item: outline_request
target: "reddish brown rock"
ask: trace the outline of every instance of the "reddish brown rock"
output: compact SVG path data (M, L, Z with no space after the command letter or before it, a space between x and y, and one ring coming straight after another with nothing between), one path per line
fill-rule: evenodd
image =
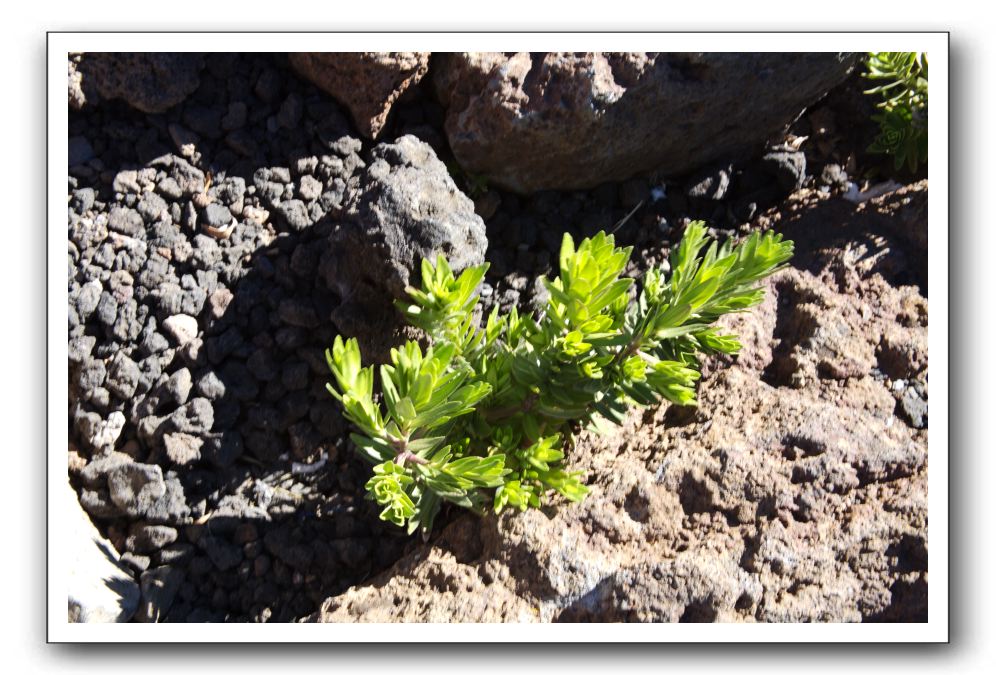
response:
M359 131L368 138L376 138L385 124L393 104L407 89L418 82L428 72L429 52L308 52L290 54L290 61L295 70L348 108Z
M527 193L545 189L584 189L608 181L622 181L643 170L658 169L665 175L681 174L718 158L737 155L767 141L810 104L844 79L857 57L849 54L824 53L519 53L508 55L501 53L461 53L437 55L432 76L439 98L447 108L446 131L452 149L462 167L514 192Z

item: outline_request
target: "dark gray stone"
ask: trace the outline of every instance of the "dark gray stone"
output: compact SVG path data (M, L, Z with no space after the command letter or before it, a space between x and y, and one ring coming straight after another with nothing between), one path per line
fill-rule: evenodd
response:
M161 468L158 466L131 462L122 464L109 471L107 475L107 482L110 498L115 505L129 516L134 517L145 515L152 505L165 494L165 487Z
M91 359L82 366L77 373L76 378L76 385L82 393L96 388L102 386L107 375L107 369L103 361L96 359Z
M292 199L280 203L277 207L277 212L279 216L279 220L284 226L286 231L299 232L304 230L311 226L311 222L307 207L302 201L296 199Z
M785 192L791 192L801 188L805 182L806 174L806 163L805 154L800 151L791 151L779 150L766 153L761 160L762 167L769 173L775 177L780 188Z
M225 113L225 109L219 106L211 106L187 105L183 111L183 121L191 130L204 137L215 140L221 137L222 133L221 120Z
M170 401L177 405L182 405L186 403L192 387L192 379L190 371L186 368L182 368L171 375L164 386L164 394Z
M118 352L112 360L110 366L107 379L107 387L109 391L121 399L128 400L134 396L142 374L137 364L123 352Z
M109 328L112 327L117 318L118 307L118 303L112 294L107 291L103 291L98 302L96 309L96 316L100 323Z
M89 357L92 352L97 339L92 336L83 335L73 338L69 343L69 354L68 359L70 363L77 364L84 362Z
M81 505L88 514L97 519L111 519L121 517L122 511L112 501L106 488L92 489L83 488L81 491L79 499Z
M88 162L95 157L95 153L91 144L84 136L71 136L68 141L68 166L71 168Z
M241 548L215 536L207 535L200 538L197 544L207 555L213 564L219 569L223 571L231 569L239 564L243 559L243 554Z
M175 178L167 176L157 184L157 191L165 197L171 200L178 200L184 195L182 188Z
M298 361L290 363L284 365L281 375L281 380L285 387L290 391L298 390L307 387L308 382L309 368L306 363Z
M822 185L829 187L834 190L841 191L847 191L849 179L846 171L838 164L831 163L824 166L821 172L819 182Z
M137 206L137 210L146 223L153 223L159 220L168 214L168 205L162 197L153 192L144 192Z
M299 94L295 93L291 93L283 102L278 112L277 116L280 126L286 129L294 129L300 124L303 114L303 102Z
M169 347L169 341L162 335L154 330L144 335L140 344L140 348L143 354L148 355L152 355L160 353Z
M164 481L164 491L161 497L155 500L144 513L146 519L155 523L166 523L174 526L188 522L191 511L186 499L183 487L178 478L173 475L168 475Z
M94 188L82 188L73 191L73 197L70 203L70 207L77 213L81 215L86 213L92 209L95 203L96 194Z
M133 298L129 298L120 304L117 313L117 317L112 327L112 335L121 343L130 342L136 340L141 333L142 327L142 322L139 315L139 307L137 302Z
M279 372L269 350L263 349L257 349L249 358L247 364L250 370L256 379L265 382L272 380Z
M111 210L108 220L108 229L130 236L136 237L144 231L144 222L142 216L137 212L129 208L121 207L116 207Z
M250 401L256 398L259 391L258 385L250 371L243 363L236 361L228 361L221 367L219 375L224 384L225 392L239 401Z
M221 121L221 126L224 131L231 131L242 128L246 124L248 112L248 108L245 102L241 101L234 101L229 104L227 112Z
M175 528L164 525L157 525L143 522L133 523L129 530L129 535L126 541L126 549L134 553L148 554L175 542L179 535Z
M89 101L95 98L91 92L105 99L121 98L134 108L147 113L163 112L182 101L199 86L199 71L203 68L204 58L202 54L190 52L92 52L85 55L79 66L83 87Z
M214 422L212 403L205 398L194 398L188 403L177 409L169 418L168 422L170 430L195 435L200 435L210 431Z
M198 393L212 402L221 399L226 393L225 384L215 371L211 370L202 375L198 380L196 386Z
M214 202L207 205L202 214L204 223L216 228L223 228L229 226L233 219L231 212L227 206Z
M265 68L257 79L253 90L256 95L266 103L270 103L277 99L283 90L283 83L284 75L272 68Z
M204 438L204 444L201 449L202 457L216 467L224 469L232 466L237 459L242 456L244 449L242 437L238 432L228 431L222 433L209 435Z
M311 304L303 300L297 299L286 299L281 301L278 307L278 315L283 322L289 325L305 328L316 328L320 323L317 314Z
M320 269L327 285L346 301L335 310L333 319L341 333L357 337L365 355L375 361L386 361L389 347L398 342L401 323L391 301L405 297L405 287L416 279L422 258L434 259L443 252L455 272L483 262L487 243L484 223L474 210L473 202L459 191L445 166L439 161L431 147L412 136L402 136L394 144L379 144L371 151L372 168L360 176L359 188L348 197L341 224L331 235Z

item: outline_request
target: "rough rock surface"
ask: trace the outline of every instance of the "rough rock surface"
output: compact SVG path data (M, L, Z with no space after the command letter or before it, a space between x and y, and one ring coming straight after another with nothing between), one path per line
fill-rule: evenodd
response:
M343 303L333 312L333 319L343 334L358 337L364 352L374 358L384 358L386 351L397 339L397 314L391 304L393 300L405 297L405 286L420 283L419 266L423 258L434 260L439 253L444 254L455 272L483 262L487 244L484 223L474 210L473 202L458 189L446 168L429 145L412 136L403 136L394 143L377 145L371 152L371 160L362 173L350 182L341 220L329 239L329 247L321 267L329 285L339 293Z
M657 167L662 175L681 174L719 158L745 153L785 127L804 108L844 79L856 59L855 55L828 53L579 53L480 53L438 54L432 76L437 93L446 108L446 133L455 156L466 171L482 175L497 185L524 194L546 189L579 189L619 180Z
M78 69L78 65L82 55L79 53L70 53L68 56L68 99L69 107L74 110L78 110L82 109L86 102L86 98L82 88L82 77Z
M410 87L418 83L428 70L430 53L426 52L336 52L330 53L313 52L309 53L290 53L289 58L297 72L328 93L348 108L359 131L368 138L376 138L385 124L394 102Z
M696 408L669 407L632 414L621 429L604 437L581 437L572 464L584 471L593 491L581 505L556 504L543 510L486 517L460 516L429 545L415 548L390 571L326 602L310 621L678 621L923 621L927 614L927 433L901 419L897 391L910 388L926 401L927 302L915 287L896 284L896 268L904 262L901 245L875 229L876 212L806 191L777 214L762 219L798 242L793 267L769 280L765 303L750 313L726 318L726 326L740 333L745 347L732 364L708 364Z
M119 554L108 540L101 536L81 507L75 491L67 484L68 490L65 501L66 531L70 535L69 548L70 559L65 561L68 574L68 603L69 621L77 623L127 622L137 610L140 594L139 587L130 571L120 560Z
M163 112L179 103L196 90L200 81L199 74L204 65L204 55L197 53L160 53L97 52L84 54L75 68L70 60L70 102L73 107L81 106L86 102L93 103L100 99L112 99L119 98L138 110L149 113ZM74 79L80 83L75 88Z

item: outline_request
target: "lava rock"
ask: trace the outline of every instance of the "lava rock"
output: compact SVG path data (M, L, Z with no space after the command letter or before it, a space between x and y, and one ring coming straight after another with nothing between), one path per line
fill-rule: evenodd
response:
M166 454L170 461L178 465L184 466L195 462L199 460L201 456L201 449L203 442L201 438L185 433L166 433L163 438L164 445Z
M231 223L233 219L232 213L228 207L219 203L214 202L208 204L203 212L203 222L207 225L219 229L228 227Z
M222 433L206 435L203 439L204 443L201 448L202 457L216 467L223 469L232 466L236 460L241 457L244 451L243 439L240 433L232 431L226 431Z
M187 402L192 386L192 380L190 372L188 368L182 368L171 375L163 386L163 395L175 405L182 405Z
M371 152L371 163L360 179L360 189L351 194L343 215L343 223L330 236L321 267L326 283L347 301L335 310L334 320L341 332L357 337L364 352L376 360L386 359L387 350L396 341L399 328L398 315L390 304L393 299L402 298L422 259L434 260L438 254L444 253L455 272L483 262L487 243L484 223L474 210L473 202L458 190L444 164L439 161L431 147L412 136L403 136L394 143L377 145Z
M438 54L431 74L439 100L446 108L446 135L462 169L483 176L497 186L524 194L546 189L583 189L655 169L662 175L679 175L721 158L747 152L792 121L800 111L846 78L860 55L831 53L705 53L649 52L529 53L470 52Z
M175 542L178 537L177 529L163 525L157 525L141 522L132 524L126 543L127 549L133 553L146 554L153 552Z
M211 562L220 570L225 571L233 568L243 561L243 554L241 548L230 543L218 537L207 535L200 538L197 544L207 555Z
M142 217L137 211L124 207L116 207L110 211L107 225L109 229L135 238L144 232L144 222Z
M134 517L145 515L152 505L165 494L165 486L161 468L157 465L151 465L132 462L123 464L109 471L107 475L107 484L110 497L114 504L129 516Z
M342 103L350 110L354 121L361 133L370 138L376 138L385 125L393 104L406 90L418 82L428 70L430 53L426 52L298 52L290 54L290 62L297 72Z
M277 212L280 217L280 222L284 224L286 230L294 232L300 232L311 226L311 220L306 205L301 201L296 199L292 199L280 203L277 207Z
M799 189L804 185L806 177L806 163L805 154L800 151L786 151L780 150L766 153L762 158L761 163L763 169L775 177L780 189L786 193L792 192Z
M70 168L85 164L95 157L94 149L88 139L82 136L70 136L68 143L68 165Z
M121 399L128 400L133 397L141 379L141 373L137 364L123 352L119 351L114 357L111 362L106 383L108 390Z
M174 431L198 436L210 431L214 422L214 414L211 402L205 398L194 398L188 403L178 408L168 419L169 428Z

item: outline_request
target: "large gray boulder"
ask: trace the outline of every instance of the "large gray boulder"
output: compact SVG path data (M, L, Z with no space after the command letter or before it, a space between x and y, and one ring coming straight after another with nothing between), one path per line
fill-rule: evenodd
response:
M433 62L433 84L446 109L446 132L452 149L463 169L484 176L497 185L523 194L548 189L585 189L607 181L619 181L655 168L665 175L678 175L717 159L749 151L779 132L805 108L846 77L858 55L839 53L499 53L440 53Z
M343 336L357 336L365 353L374 359L383 357L400 336L399 315L392 305L393 300L404 298L406 285L420 285L419 267L424 257L434 261L439 253L444 254L455 272L483 262L487 244L484 223L474 211L473 202L460 191L430 146L413 136L403 136L394 143L378 145L373 149L367 167L351 178L321 268L326 282L341 298L342 303L333 313L333 320Z

